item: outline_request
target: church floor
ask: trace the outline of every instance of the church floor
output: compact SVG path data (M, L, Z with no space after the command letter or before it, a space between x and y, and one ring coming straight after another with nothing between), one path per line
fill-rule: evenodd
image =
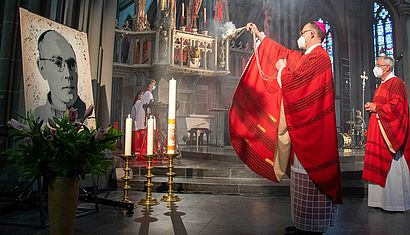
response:
M162 235L173 234L207 234L211 235L226 234L284 234L284 228L291 225L290 209L290 198L286 196L248 196L201 194L178 194L183 199L170 208L167 203L163 202L156 206L151 207L150 212L146 212L145 207L139 206L134 209L134 214L130 217L125 216L121 209L101 205L99 213L92 213L76 219L75 234L87 235L98 234L158 234ZM336 226L328 230L325 234L338 234L342 235L357 234L390 234L394 235L409 234L404 231L410 231L410 211L403 213L392 213L377 209L367 207L367 199L345 197L343 205L339 206ZM34 224L39 224L38 210L29 209L2 215L0 221L5 219ZM0 225L0 234L35 234L40 235L49 234L48 229L37 229L20 226ZM107 191L100 196L119 200L122 196L122 191ZM145 196L145 192L133 191L129 198L137 201ZM92 208L93 204L80 204L81 207L87 206ZM154 197L159 198L163 195L159 193L154 193Z

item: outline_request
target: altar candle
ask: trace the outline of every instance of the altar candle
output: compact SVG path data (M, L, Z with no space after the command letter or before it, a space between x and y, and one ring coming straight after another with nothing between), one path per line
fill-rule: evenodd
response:
M127 118L126 117L125 130L125 141L124 154L127 155L131 155L131 150L132 126L132 119L129 114Z
M175 128L176 120L175 122L176 102L176 80L172 78L169 82L169 97L168 118L168 127L167 148L167 153L172 155L175 151Z
M185 15L185 13L184 10L185 12L184 4L183 2L182 5L182 17L186 16Z
M204 22L208 21L206 20L207 18L206 13L206 9L205 7L203 11L204 17Z
M148 124L147 139L147 155L153 155L153 149L154 125L154 120L151 115L150 118L149 117L147 126Z
M165 8L166 2L165 4L166 0L162 0L161 3L161 10L164 10Z

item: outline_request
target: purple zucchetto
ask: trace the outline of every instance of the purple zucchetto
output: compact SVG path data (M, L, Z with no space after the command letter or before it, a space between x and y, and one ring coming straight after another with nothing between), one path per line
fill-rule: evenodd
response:
M326 25L323 23L318 21L314 21L314 22L325 35L326 33Z

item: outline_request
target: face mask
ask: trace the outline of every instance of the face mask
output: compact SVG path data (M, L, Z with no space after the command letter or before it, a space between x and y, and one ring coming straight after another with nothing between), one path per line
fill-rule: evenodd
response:
M301 49L305 49L306 47L306 41L304 37L302 36L301 35L297 41L298 47Z
M310 37L307 41L303 36L303 34L302 34L297 41L298 47L301 49L306 50L306 44L314 37Z
M153 92L156 88L156 87L155 84L152 88Z
M381 67L375 66L373 70L374 76L377 78L381 78L383 74L383 71Z

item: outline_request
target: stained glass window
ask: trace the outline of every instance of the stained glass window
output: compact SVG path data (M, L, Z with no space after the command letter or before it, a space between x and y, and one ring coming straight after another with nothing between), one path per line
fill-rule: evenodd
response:
M334 60L334 52L333 47L334 49L333 32L331 26L328 21L325 20L321 18L320 18L316 21L318 21L325 24L326 26L326 36L323 42L322 41L322 46L328 53L332 64L332 68L333 70Z
M374 35L374 49L375 57L379 56L381 53L385 53L385 54L394 58L394 46L393 33L392 18L388 9L382 4L378 1L374 1L374 6L373 31Z

